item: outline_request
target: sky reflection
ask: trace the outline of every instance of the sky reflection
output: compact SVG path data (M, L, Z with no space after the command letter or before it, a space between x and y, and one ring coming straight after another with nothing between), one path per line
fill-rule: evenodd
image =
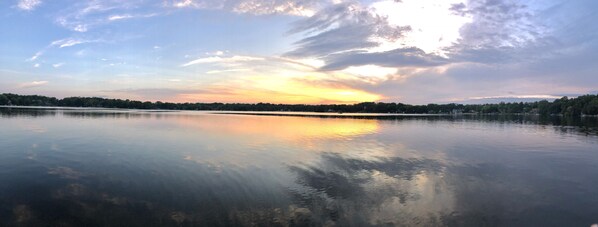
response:
M587 225L596 222L598 195L594 190L597 186L598 141L596 135L579 133L579 126L552 126L529 120L498 119L422 118L370 119L224 115L190 112L157 113L121 111L1 110L0 119L0 182L6 182L0 185L0 225L35 225L96 226L118 223L134 226L160 225L181 226L273 225L280 226L326 225L331 226L472 226Z

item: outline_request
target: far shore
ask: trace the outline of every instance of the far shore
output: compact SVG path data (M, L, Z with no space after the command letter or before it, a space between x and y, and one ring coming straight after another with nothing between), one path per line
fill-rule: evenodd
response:
M296 111L240 111L218 110L175 110L153 109L112 108L100 107L74 107L52 106L28 106L0 105L0 108L7 109L18 109L41 110L66 110L99 111L111 111L128 112L132 111L139 112L149 112L153 113L168 112L200 112L214 114L254 115L271 116L302 116L325 117L334 117L338 118L347 117L396 117L401 116L424 117L447 116L540 116L540 114L534 113L440 113L436 114L432 113L421 114L409 113L379 113L341 112L318 112ZM598 117L598 115L581 115L581 117ZM554 114L549 116L564 117L562 114Z

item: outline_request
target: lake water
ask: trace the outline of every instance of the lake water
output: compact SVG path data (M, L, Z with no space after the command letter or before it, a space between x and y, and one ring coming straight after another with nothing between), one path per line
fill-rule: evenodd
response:
M339 115L323 116L264 116L194 112L154 112L99 110L44 110L0 108L0 226L302 226L588 226L598 222L598 152L597 119L543 119L533 116L460 116L354 116Z

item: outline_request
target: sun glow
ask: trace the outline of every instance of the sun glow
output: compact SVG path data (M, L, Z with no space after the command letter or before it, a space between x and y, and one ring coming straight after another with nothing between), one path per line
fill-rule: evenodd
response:
M367 66L350 68L347 72L342 71L336 72L322 72L317 69L323 62L316 59L289 59L280 57L268 58L253 56L229 55L211 56L197 59L181 65L181 68L191 70L195 72L203 71L205 77L223 76L228 79L210 84L202 84L192 85L184 89L194 91L178 95L175 99L178 102L239 102L250 103L261 102L299 104L353 103L377 101L385 98L380 95L360 89L355 85L362 83L369 83L362 78L361 73L374 72L381 77L396 70L371 65Z
M457 15L449 10L451 5L463 2L460 0L436 1L437 0L404 0L400 2L394 1L385 1L373 3L371 7L379 14L387 17L390 23L394 25L406 26L410 26L412 30L402 39L396 42L390 42L382 40L376 40L382 43L382 46L370 51L381 51L393 49L403 46L415 46L429 53L445 54L442 48L449 46L455 42L460 38L459 29L467 23L471 22L472 19L466 16Z
M288 81L279 80L255 79L253 85L239 86L214 86L208 89L204 92L180 95L177 100L183 102L211 102L215 100L223 102L243 102L247 103L262 102L277 103L300 104L349 103L354 103L381 100L382 96L347 87L336 87L316 86L307 84L300 81L286 80Z

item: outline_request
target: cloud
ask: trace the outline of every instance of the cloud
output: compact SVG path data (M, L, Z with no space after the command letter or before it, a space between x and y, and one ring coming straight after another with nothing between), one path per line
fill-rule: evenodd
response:
M238 13L244 13L258 15L279 14L301 16L312 16L316 10L327 3L326 1L314 0L270 0L266 1L260 0L223 0L219 1L203 0L180 0L178 1L172 1L165 4L168 6L178 8L216 9L230 11Z
M60 14L56 16L55 23L70 30L83 33L88 31L93 28L113 22L133 18L146 18L160 15L164 13L157 8L147 4L144 5L142 0L121 1L111 0L105 0L101 1L97 0L93 0L89 1L80 1L62 10Z
M385 67L434 67L451 63L467 62L492 63L501 63L518 61L517 56L526 56L528 60L535 57L524 54L532 48L541 48L540 42L550 42L545 36L544 28L531 20L533 13L527 6L515 1L507 0L485 0L450 5L449 10L455 14L472 18L471 22L467 23L461 27L460 37L456 42L445 48L442 55L428 53L419 48L416 39L412 47L405 46L379 50L382 44L386 45L401 42L411 31L411 26L399 26L390 24L387 17L379 15L372 8L364 7L357 3L345 3L335 4L319 11L311 17L303 19L295 23L289 33L294 34L307 34L307 36L294 43L296 48L288 52L284 55L293 58L315 58L323 60L326 64L320 69L328 71L341 70L352 66L375 65Z
M60 48L73 46L79 44L85 43L85 41L81 40L71 39L73 38L67 38L69 39L65 39L57 40L51 43L50 46L57 46Z
M194 60L181 65L183 67L198 64L205 64L200 68L192 68L193 75L210 75L217 74L218 76L212 76L213 80L188 86L196 88L201 87L202 91L183 94L177 99L187 101L260 102L303 103L348 103L366 101L375 101L381 98L378 94L358 89L353 86L359 83L367 83L358 76L343 72L335 72L331 73L317 71L317 67L310 65L310 61L296 61L292 59L277 57L264 57L240 55L230 55L224 54L224 56L211 56ZM206 70L202 72L198 70Z
M461 39L452 47L447 48L450 57L459 61L464 61L486 63L497 63L516 62L523 58L534 57L529 55L529 48L547 44L550 40L547 29L545 26L534 19L535 12L527 5L521 1L505 0L484 0L482 1L470 1L466 4L462 3L453 5L451 8L452 12L459 15L466 15L471 17L472 21L464 25L460 30Z
M541 25L533 22L532 19L533 13L529 7L519 1L505 0L485 0L481 1L470 1L467 6L452 7L458 13L465 13L473 18L472 22L465 25L461 30L462 42L474 47L503 46L508 46L517 47L534 41L543 33Z
M52 42L50 45L51 46L57 46L60 48L69 47L81 44L93 42L97 42L98 41L87 40L71 38L67 38L65 39L57 40Z
M62 48L69 47L82 44L89 43L101 42L101 40L90 40L74 38L66 38L64 39L56 40L52 42L40 51L36 52L33 56L26 60L28 62L35 61L45 53L45 52L54 47ZM81 50L77 53L78 56L80 51L81 53L85 50Z
M133 16L129 14L124 14L122 15L112 15L108 17L108 20L111 21L126 19L133 18Z
M237 55L221 50L242 48L226 41L208 49L199 42L182 51L194 50L198 52L173 65L151 65L152 69L165 73L167 78L180 78L184 83L169 83L179 86L206 86L216 92L218 88L243 88L243 94L226 93L228 100L234 100L232 95L264 95L265 99L274 94L285 94L290 98L315 101L304 91L308 85L319 86L320 90L313 91L321 102L330 94L348 94L356 90L382 98L386 101L401 101L418 103L490 97L497 98L512 98L538 95L573 94L595 91L598 84L595 73L598 69L594 61L598 56L598 16L595 12L598 3L590 0L570 1L463 0L463 2L452 0L440 3L430 0L406 0L400 3L387 0L362 1L330 0L325 1L307 0L226 0L220 1L198 0L168 0L153 5L145 1L92 0L76 2L49 16L55 16L55 23L78 34L51 43L31 56L21 56L27 67L36 65L58 67L61 60L43 59L51 51L70 53L89 43L109 42L119 49L120 43L113 42L132 18L188 12L194 9L225 11L214 14L239 13L244 19L254 15L284 15L280 17L260 17L260 20L279 19L283 21L294 20L276 47L260 52L261 56L253 55L251 47ZM142 53L148 48L166 59L170 53L180 57L189 52L177 53L177 39L144 40ZM131 67L143 67L144 57L129 61ZM163 19L176 20L181 18L174 16ZM97 60L109 55L92 56ZM188 89L190 94L203 93ZM349 100L362 100L353 95ZM126 70L122 68L114 67L109 70ZM285 87L296 93L285 92ZM460 20L450 24L449 19ZM333 91L324 88L342 88ZM211 96L218 101L217 93ZM108 24L120 26L109 28ZM263 53L283 53L269 55ZM213 51L201 56L206 51Z
M234 55L236 56L226 57L222 57L218 56L202 58L197 59L186 63L180 66L185 67L198 64L213 63L230 63L241 62L256 61L260 61L265 59L260 57L259 57Z
M24 83L19 84L18 88L30 88L43 86L49 83L48 81L34 81L30 82Z
M233 9L234 12L243 13L248 13L260 15L273 14L284 14L302 16L310 16L314 14L314 8L316 8L319 3L315 0L305 0L299 1L279 0L269 1L255 0L246 0L242 1L238 1L237 5Z
M251 69L245 68L241 68L237 69L233 69L219 70L211 70L206 72L206 74L216 74L225 73L236 72L251 71Z
M58 63L51 65L55 68L58 68L63 66L65 63Z
M466 16L469 12L467 10L467 6L463 3L458 3L456 4L452 4L449 10L453 12L454 14L462 16Z
M43 51L38 51L40 52L36 52L31 58L27 59L27 61L34 61L38 59L43 53Z
M147 18L159 15L158 13L149 13L147 14L125 14L115 15L111 15L107 18L109 22L110 21L113 21L129 19L136 18Z
M411 27L405 26L394 26L390 25L385 17L376 14L369 9L353 3L342 3L331 6L319 11L315 15L299 21L295 23L288 33L293 34L303 33L308 34L313 34L294 43L297 48L285 54L284 56L305 58L306 57L320 57L332 54L346 51L363 50L381 45L372 39L379 39L393 41L403 37L404 33L409 31Z
M42 3L40 0L19 0L17 6L18 8L22 10L29 11L33 10L37 7Z
M320 69L325 71L336 70L341 70L351 66L374 65L386 67L426 67L443 65L450 63L450 60L433 54L427 54L419 48L413 47L406 48L400 48L389 51L381 52L349 51L337 54L333 54L323 58L327 64Z
M33 67L38 68L41 66L39 63L37 63L33 65Z
M172 6L180 8L192 6L198 6L191 0L185 0L181 1L175 2L172 4Z

